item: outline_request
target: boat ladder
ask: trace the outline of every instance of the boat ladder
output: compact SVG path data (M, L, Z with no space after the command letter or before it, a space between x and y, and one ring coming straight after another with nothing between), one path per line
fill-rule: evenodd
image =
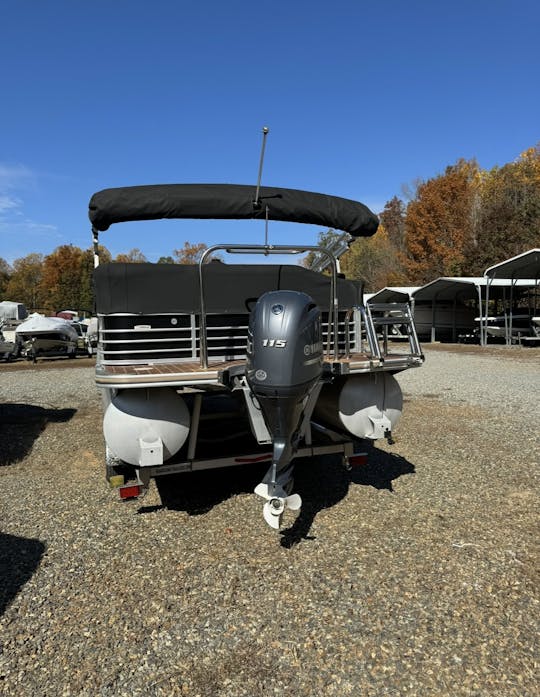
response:
M362 313L366 326L366 335L372 352L379 353L378 357L383 358L388 354L388 339L408 339L410 355L421 357L422 353L415 327L410 305L406 303L368 303L364 306L366 311ZM382 340L382 352L380 345L379 340Z

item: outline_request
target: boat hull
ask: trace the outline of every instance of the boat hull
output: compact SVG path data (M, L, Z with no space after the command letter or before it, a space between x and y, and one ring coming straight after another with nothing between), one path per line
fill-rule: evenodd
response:
M19 340L22 344L21 350L21 354L28 359L35 359L40 356L47 356L60 355L75 356L77 351L77 344L76 340L66 338L61 335L49 334L23 335L19 334Z

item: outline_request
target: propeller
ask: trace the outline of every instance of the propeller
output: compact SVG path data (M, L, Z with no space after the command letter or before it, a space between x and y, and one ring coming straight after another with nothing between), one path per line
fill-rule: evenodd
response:
M287 509L295 511L300 509L302 502L301 498L298 494L294 494L286 496L278 496L270 494L270 486L264 483L259 483L253 492L267 501L263 507L263 516L268 525L275 529L279 529L284 511Z

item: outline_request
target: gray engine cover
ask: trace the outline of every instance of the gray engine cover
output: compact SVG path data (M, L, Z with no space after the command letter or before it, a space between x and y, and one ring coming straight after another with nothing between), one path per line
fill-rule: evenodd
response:
M322 371L323 351L321 335L321 320L319 308L307 294L294 291L272 291L261 296L251 314L248 333L247 360L247 378L250 385L255 392L271 394L277 389L297 388L318 379Z

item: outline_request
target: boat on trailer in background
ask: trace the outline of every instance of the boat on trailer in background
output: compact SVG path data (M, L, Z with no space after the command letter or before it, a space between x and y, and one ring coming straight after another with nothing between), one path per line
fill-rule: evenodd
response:
M36 362L38 357L66 356L72 358L76 357L78 335L71 321L55 316L48 317L34 312L25 321L18 325L15 331L16 339L20 347L20 354L28 360Z
M402 394L394 373L423 364L423 358L407 303L362 305L362 283L341 278L335 256L323 248L303 245L262 245L219 244L206 249L197 265L131 263L98 263L98 234L117 222L169 218L252 219L314 224L344 231L351 239L376 233L378 218L361 203L316 193L270 187L215 184L178 184L107 189L94 194L89 207L96 257L95 284L98 337L95 380L103 395L107 477L125 499L143 495L152 477L208 469L208 487L212 488L212 469L265 462L269 468L254 492L264 500L263 515L269 526L278 529L285 509L298 510L302 503L293 486L294 458L337 453L350 468L362 439L389 439L402 411ZM291 264L247 264L207 263L216 251L233 254L294 255L312 251L329 259L329 275ZM388 333L395 324L406 328L409 345L388 351Z

